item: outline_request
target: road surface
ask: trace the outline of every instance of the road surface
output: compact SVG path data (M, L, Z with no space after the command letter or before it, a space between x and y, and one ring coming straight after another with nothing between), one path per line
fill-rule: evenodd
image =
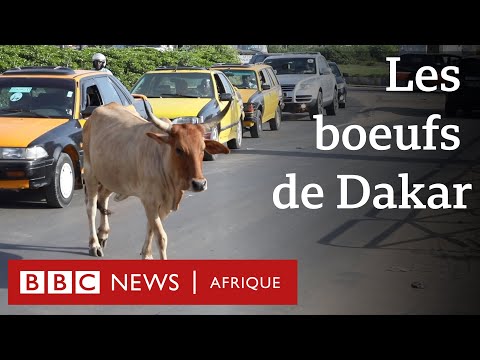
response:
M477 165L480 152L478 117L436 120L436 125L457 124L460 129L460 147L453 151L398 151L394 139L378 141L383 144L394 143L389 151L376 151L369 144L357 151L347 150L341 145L327 152L316 149L316 124L303 114L284 114L281 129L277 131L264 131L261 139L252 139L246 133L242 149L219 157L218 161L204 163L204 173L208 180L208 189L205 193L187 194L179 209L166 220L164 226L169 236L168 253L170 259L298 259L298 306L8 306L7 301L7 259L88 259L88 229L82 190L76 191L72 205L65 209L50 209L41 202L30 202L23 195L0 193L0 314L465 314L480 313L480 239L479 202L480 170ZM351 124L359 125L368 132L374 125L403 125L405 144L410 138L409 125L424 125L429 114L442 113L444 95L419 93L388 93L382 88L351 87L346 109L339 109L338 116L324 116L324 124L334 124L341 133ZM465 192L464 199L467 209L402 209L378 210L372 204L375 183L390 183L395 191L395 203L400 201L400 173L408 173L411 183L472 183L473 190ZM147 225L139 199L130 198L120 203L111 202L111 231L105 259L138 259ZM371 184L371 197L365 205L355 209L337 209L340 199L340 182L336 175L361 175ZM272 196L275 187L287 181L288 173L296 173L296 199L300 208L281 210L274 206ZM301 203L301 189L308 183L318 183L324 191L323 208L311 210ZM348 200L354 204L361 196L360 186L352 181L348 191ZM425 145L424 130L419 129L419 145ZM358 143L358 132L351 131L352 144ZM437 131L433 141L438 147L441 140ZM426 203L429 191L420 197ZM284 191L280 200L287 202ZM332 141L327 133L325 142ZM453 202L454 191L449 194Z

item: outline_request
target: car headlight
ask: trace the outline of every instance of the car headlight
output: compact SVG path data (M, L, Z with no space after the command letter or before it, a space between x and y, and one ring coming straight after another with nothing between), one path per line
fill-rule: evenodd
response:
M309 83L304 83L299 85L299 90L307 90L312 88L313 86L313 84Z
M17 159L26 160L35 160L44 158L49 156L44 148L39 146L35 146L28 148L0 148L0 159L13 160L19 160Z
M203 116L198 117L192 116L188 116L184 117L179 117L172 120L172 124L200 124L204 122L204 120Z

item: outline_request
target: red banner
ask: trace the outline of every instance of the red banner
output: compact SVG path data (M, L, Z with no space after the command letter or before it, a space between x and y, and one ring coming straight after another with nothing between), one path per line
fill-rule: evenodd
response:
M8 260L8 304L13 305L241 305L297 305L297 260L114 260Z

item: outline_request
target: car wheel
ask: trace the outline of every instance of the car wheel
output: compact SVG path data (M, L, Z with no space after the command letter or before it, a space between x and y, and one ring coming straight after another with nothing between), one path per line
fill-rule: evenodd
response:
M257 120L254 126L250 128L251 137L254 138L259 138L261 135L263 130L262 127L262 114L260 110L256 110L255 115L255 117Z
M269 120L270 130L279 130L281 122L282 111L281 110L280 106L277 106L276 113L275 111L275 116L273 119Z
M237 125L236 137L233 139L232 139L227 142L227 146L231 149L240 149L241 147L243 135L243 129L242 122L240 119Z
M211 154L206 151L204 153L204 160L207 161L213 161L217 159L218 158L218 154ZM216 127L212 129L211 138L213 140L219 141L219 126Z
M321 92L319 92L317 97L317 101L316 103L309 112L310 118L311 120L315 120L314 115L317 115L322 114L323 116L323 93Z
M326 111L327 115L336 115L339 106L338 101L338 93L336 89L335 91L332 103L328 106L326 107Z
M75 171L71 158L65 153L61 153L56 163L52 181L46 188L45 193L47 204L52 207L59 208L67 207L71 202L73 197L75 180Z
M339 102L339 108L346 108L347 95L345 92L344 96L344 100L341 102Z

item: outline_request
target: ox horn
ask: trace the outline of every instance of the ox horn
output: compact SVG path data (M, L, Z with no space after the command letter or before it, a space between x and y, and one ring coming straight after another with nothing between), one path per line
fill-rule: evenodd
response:
M162 130L167 133L170 133L172 125L169 119L164 118L160 119L156 117L153 113L151 109L151 107L146 104L145 105L145 109L149 119L156 127Z
M222 111L210 119L207 120L208 122L202 124L207 132L211 131L226 115L231 107L232 101L229 101L228 103Z

